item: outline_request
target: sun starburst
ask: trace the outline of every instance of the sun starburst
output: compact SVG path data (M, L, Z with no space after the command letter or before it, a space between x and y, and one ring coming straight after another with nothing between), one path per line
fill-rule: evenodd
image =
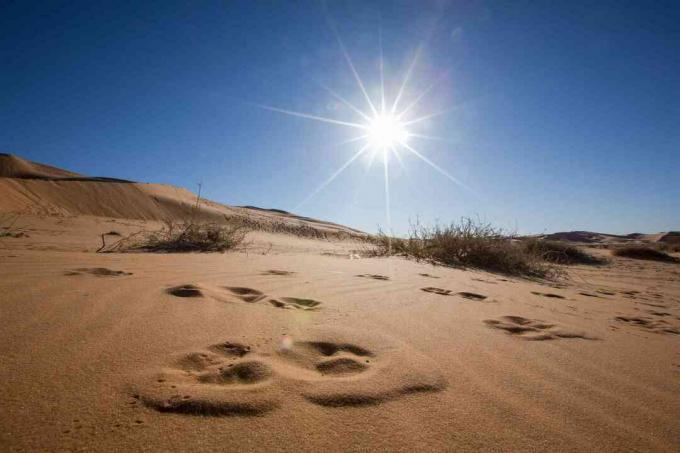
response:
M357 122L347 121L260 104L258 106L268 110L289 115L359 130L362 134L344 141L340 144L363 142L363 145L328 178L308 194L306 198L295 207L296 210L313 198L337 178L343 171L364 154L370 153L370 163L381 154L384 168L384 182L387 226L391 229L390 207L389 156L394 155L400 165L404 166L400 153L407 152L421 160L433 169L464 189L472 190L427 157L412 144L413 139L446 140L411 131L418 124L447 113L451 109L438 112L431 112L415 117L408 116L427 94L431 93L442 78L429 85L426 89L414 96L406 106L400 109L400 103L406 94L407 88L421 53L423 46L419 46L405 73L393 102L388 106L386 102L384 75L384 63L382 45L382 33L379 34L380 48L380 93L381 97L379 105L374 104L340 36L335 27L331 27L346 62L368 107L367 111L361 109L328 87L321 85L331 96L357 114L360 118Z

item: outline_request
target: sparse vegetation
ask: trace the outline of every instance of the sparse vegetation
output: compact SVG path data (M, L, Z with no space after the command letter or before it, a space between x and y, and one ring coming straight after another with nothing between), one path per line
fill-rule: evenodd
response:
M606 259L594 256L573 245L558 241L533 238L521 240L521 246L530 254L538 257L544 261L557 264L570 265L578 264L595 265L599 265L607 263Z
M637 246L627 246L614 249L612 253L616 256L635 259L646 260L650 260L664 262L680 262L678 258L673 257L662 251L646 246L639 245Z
M166 226L159 231L148 233L141 242L132 247L136 249L157 252L223 252L239 245L245 239L246 228L241 225L230 223L221 224L213 223L188 223L182 224L171 222L166 222Z
M444 226L425 227L417 223L411 226L409 237L404 239L390 237L381 232L373 239L377 248L375 253L380 255L397 254L444 265L470 267L501 273L545 278L556 275L557 271L555 267L547 264L535 254L531 253L510 235L488 224L464 217L460 222Z

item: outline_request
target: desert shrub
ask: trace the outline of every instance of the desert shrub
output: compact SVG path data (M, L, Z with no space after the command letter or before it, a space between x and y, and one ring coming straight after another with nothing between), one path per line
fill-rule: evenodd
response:
M534 255L547 262L566 265L579 264L596 265L605 264L607 260L592 255L573 245L559 241L530 238L521 241L521 246L530 254Z
M425 227L419 224L412 225L407 239L392 238L381 232L372 240L376 247L376 254L399 254L440 264L464 267L471 267L499 273L541 277L547 277L555 274L556 270L522 247L510 236L488 224L464 217L460 222L444 226Z
M137 242L129 245L130 249L158 252L222 252L234 248L244 240L247 230L242 224L228 223L223 224L213 223L184 223L166 222L165 227L155 232L149 232L138 238Z
M666 253L647 246L626 246L614 249L612 253L616 256L635 259L659 261L664 262L680 262L677 258L671 256Z

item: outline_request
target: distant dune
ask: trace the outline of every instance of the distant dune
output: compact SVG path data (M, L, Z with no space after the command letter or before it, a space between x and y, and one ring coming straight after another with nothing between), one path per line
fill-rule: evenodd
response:
M321 232L345 232L349 234L364 234L357 230L306 217L297 216L282 210L251 207L234 207L202 199L198 210L195 210L197 195L185 189L165 184L141 183L105 177L90 177L66 170L29 161L11 154L0 154L0 212L20 212L24 213L73 216L82 215L159 221L169 219L177 221L192 218L207 221L223 222L225 217L246 216L254 221L269 222L283 222L290 225L310 227Z
M555 240L591 244L635 243L640 242L644 243L663 242L671 244L680 243L680 232L664 232L651 234L635 233L624 235L618 235L585 231L570 231L566 232L558 232L540 236L548 240Z

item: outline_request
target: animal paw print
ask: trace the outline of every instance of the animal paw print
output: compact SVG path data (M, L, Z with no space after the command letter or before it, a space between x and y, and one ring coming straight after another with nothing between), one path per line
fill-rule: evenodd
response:
M268 303L277 308L288 309L309 310L313 310L319 307L322 303L313 299L290 297L271 298L260 291L254 289L241 287L228 287L227 289L236 297L248 303L255 303L267 299Z
M668 322L662 319L655 320L648 317L622 316L614 317L617 322L635 326L651 332L662 334L671 334L680 335L680 328L674 326ZM668 313L658 312L654 312L651 314L656 314L657 316L668 315Z
M87 274L99 277L114 277L127 276L132 275L132 273L121 271L112 270L107 268L100 267L96 268L80 268L70 271L66 272L65 275L70 276L74 276Z
M380 280L385 281L390 280L390 277L378 274L360 274L356 277L375 279L373 280Z
M485 320L485 324L491 328L502 330L513 336L527 340L539 341L550 340L565 338L575 338L593 340L597 338L585 334L556 327L556 325L543 322L543 321L530 319L519 316L504 316L497 320L493 319Z
M157 374L139 387L136 393L144 405L157 411L206 416L261 415L278 407L277 399L268 388L272 375L271 367L263 361L246 357L250 352L250 348L237 343L226 342L209 347L204 351L189 353L175 362L173 366Z
M444 289L433 287L428 287L420 289L423 291L444 296L449 296L456 295L470 300L474 300L478 301L485 300L487 296L480 294L465 291L461 292L453 293L452 290Z
M390 348L385 356L350 342L317 339L298 341L285 337L273 351L270 346L263 346L263 350L256 350L245 344L228 341L210 346L203 350L184 354L169 367L159 372L144 376L140 384L133 387L134 396L147 407L157 411L200 416L253 416L262 415L279 407L284 394L298 392L310 403L330 407L374 405L408 395L444 390L446 383L418 353L399 354Z

